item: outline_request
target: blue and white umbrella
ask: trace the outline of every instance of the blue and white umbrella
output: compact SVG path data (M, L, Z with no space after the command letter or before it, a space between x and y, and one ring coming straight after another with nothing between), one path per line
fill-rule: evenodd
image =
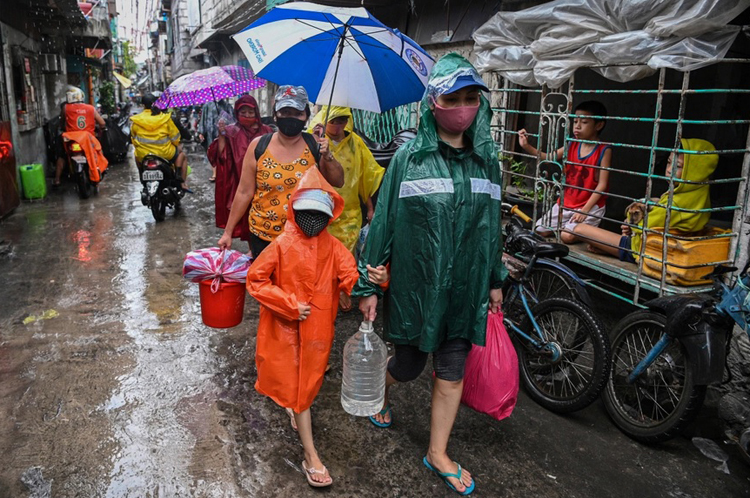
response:
M233 36L247 57L256 76L281 84L303 85L314 103L338 105L379 112L421 99L434 61L418 44L397 30L389 28L376 19L364 8L348 8L332 7L304 2L294 2L277 6L242 31Z

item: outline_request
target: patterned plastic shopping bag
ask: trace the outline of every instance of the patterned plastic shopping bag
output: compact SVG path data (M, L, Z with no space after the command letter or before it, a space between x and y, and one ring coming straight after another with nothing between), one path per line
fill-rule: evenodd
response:
M252 261L252 257L235 250L224 250L216 247L188 252L185 258L183 266L183 277L197 283L207 280L212 280L212 290L219 287L220 282L233 282L244 283L248 269Z

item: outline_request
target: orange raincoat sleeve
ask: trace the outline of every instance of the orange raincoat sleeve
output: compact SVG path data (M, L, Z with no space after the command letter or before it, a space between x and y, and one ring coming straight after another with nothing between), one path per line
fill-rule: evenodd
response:
M336 257L336 270L339 281L339 291L350 295L353 287L357 280L359 275L357 269L356 262L351 252L342 244L334 244L334 249Z
M249 293L261 304L267 307L275 314L288 320L297 320L299 315L298 301L294 294L289 294L276 284L279 266L279 247L274 240L260 255L252 264L247 274L246 286Z

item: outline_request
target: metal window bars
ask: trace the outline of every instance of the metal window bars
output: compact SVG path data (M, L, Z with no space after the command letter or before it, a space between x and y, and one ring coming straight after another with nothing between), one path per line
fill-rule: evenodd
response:
M354 125L356 129L364 133L365 137L375 142L384 143L388 143L399 130L410 128L416 128L418 120L418 103L413 103L398 107L382 113L378 113L356 109L352 109L354 120Z
M504 194L527 202L532 208L533 218L554 231L558 240L563 229L561 216L557 220L557 226L551 228L547 214L556 202L564 203L565 171L569 143L608 144L613 148L607 211L600 219L620 226L624 220L612 217L612 205L640 200L632 194L635 184L644 182L643 201L650 206L659 204L651 200L654 194L661 194L654 182L666 182L665 226L669 227L674 213L707 213L714 218L731 216L727 233L673 233L662 228L645 228L636 264L624 263L615 257L598 255L588 252L583 244L572 246L569 260L619 283L615 289L596 278L589 282L592 286L632 304L639 305L644 298L643 291L659 295L705 291L707 286L674 285L668 281L669 268L690 269L737 263L746 258L750 240L748 208L750 161L750 119L737 119L719 114L747 113L748 78L737 77L747 68L748 59L727 59L708 68L697 70L699 82L691 87L691 73L664 69L659 70L655 88L643 88L645 82L615 83L578 72L560 89L518 87L496 74L490 75L494 135L499 147L499 158L504 175ZM680 148L680 138L705 138L715 143L716 136L721 139L716 151L709 152L719 155L719 165L713 177L702 182L693 182L674 177L674 168L668 177L659 171L658 156L665 153L690 154L707 154ZM608 99L619 112L606 117L608 128L616 123L623 142L578 140L568 135L573 119L574 100ZM716 254L711 261L694 264L682 264L670 260L668 250L670 242L711 240L730 238L729 255ZM702 209L686 209L673 205L674 190L681 184L705 184L721 191L720 205ZM539 156L527 154L515 144L520 127L527 127L529 137L535 138ZM646 254L647 241L652 236L661 239L661 255ZM661 266L660 279L647 276L643 270L650 260ZM622 156L639 157L647 156L645 172L632 165ZM728 128L736 132L733 140L728 140L722 134ZM554 152L562 148L562 158L552 153L542 159L541 152ZM706 102L723 104L707 109L698 107ZM729 164L740 170L740 174L731 174ZM633 105L624 106L622 99L633 99ZM745 87L731 88L732 80ZM622 182L613 189L613 177ZM648 226L647 209L643 226ZM717 67L727 68L721 75ZM531 126L536 126L536 133L531 133ZM718 83L723 88L712 88Z

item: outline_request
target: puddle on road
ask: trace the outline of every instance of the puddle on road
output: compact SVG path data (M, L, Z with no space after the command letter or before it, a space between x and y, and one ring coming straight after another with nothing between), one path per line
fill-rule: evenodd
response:
M131 372L118 378L120 385L100 409L109 413L119 450L114 457L111 479L106 497L176 496L224 496L233 494L232 484L221 481L220 474L216 483L194 478L189 469L197 439L180 415L187 408L201 415L215 402L214 386L210 380L216 372L217 364L209 347L210 332L199 324L197 299L187 298L180 273L182 257L181 247L189 236L179 220L171 219L171 212L163 223L154 224L150 211L140 205L124 205L138 198L139 184L133 183L123 195L123 232L114 244L123 256L114 286L121 295L122 319L126 332L133 339L132 353L135 365Z

